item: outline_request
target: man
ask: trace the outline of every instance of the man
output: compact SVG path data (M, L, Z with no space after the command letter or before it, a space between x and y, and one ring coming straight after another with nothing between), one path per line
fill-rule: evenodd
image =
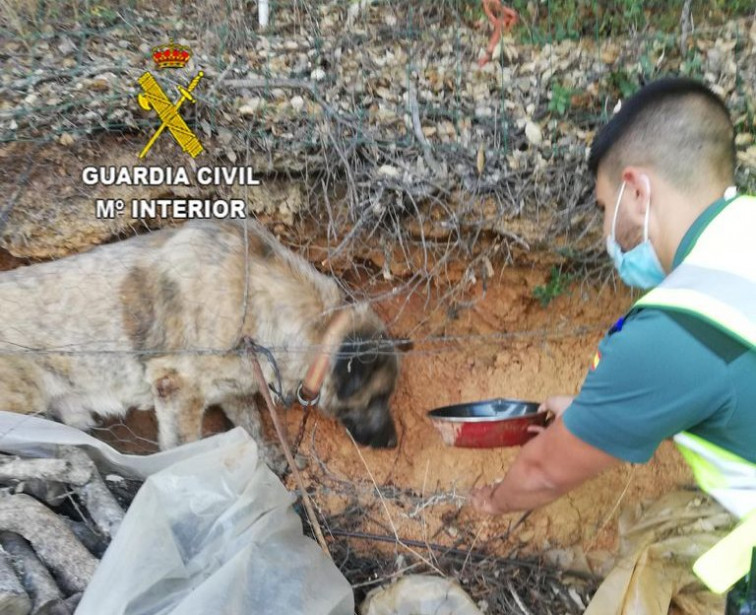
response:
M502 481L472 490L469 501L476 510L495 515L543 506L605 470L623 462L647 463L662 440L673 436L703 488L741 518L756 510L756 207L754 197L737 196L733 185L735 160L734 130L725 104L707 88L694 80L670 78L651 83L625 102L593 142L589 165L596 178L597 205L603 210L607 249L625 283L651 289L609 332L601 342L594 362L577 397L551 397L541 406L555 414L554 423L523 447Z

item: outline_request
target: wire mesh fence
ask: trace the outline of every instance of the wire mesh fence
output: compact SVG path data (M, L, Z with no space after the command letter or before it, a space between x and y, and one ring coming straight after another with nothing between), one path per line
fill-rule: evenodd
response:
M0 233L6 251L21 262L50 259L167 224L170 214L96 216L95 200L116 196L127 203L140 198L200 196L209 200L238 198L292 248L344 282L341 287L352 296L377 301L415 294L426 296L426 313L407 334L418 336L426 320L471 306L479 284L485 289L502 269L527 253L546 251L553 266L548 283L535 291L545 305L576 277L605 280L612 274L604 256L585 159L594 131L610 116L615 103L655 77L670 72L700 76L727 100L736 124L740 154L739 183L746 190L753 188L754 80L754 15L748 3L662 2L643 5L624 1L513 2L517 23L497 24L478 3L465 0L419 3L377 1L269 2L267 26L259 26L262 3L27 2L3 0L0 138L5 168ZM152 69L171 99L203 71L191 100L180 110L187 124L205 144L204 158L177 160L177 144L164 136L141 162L135 157L156 129L156 117L138 106L139 76ZM205 185L138 185L130 170L139 163L169 169L181 166L252 167L262 186L215 182ZM169 41L188 47L193 55L182 69L156 71L153 48ZM103 172L94 186L84 180L83 167L128 171L121 182ZM521 335L549 336L549 331L521 331Z
M344 298L373 302L391 330L415 343L410 355L431 372L430 361L463 348L469 353L597 338L608 323L522 317L471 328L460 327L458 318L498 283L507 267L540 267L546 278L529 299L546 306L578 280L587 285L612 281L585 159L593 136L621 100L652 79L670 73L700 77L726 99L737 129L738 185L751 193L756 187L756 26L750 2L587 0L512 0L517 22L497 23L473 0L426 1L354 0L267 2L267 26L259 26L264 1L228 0L218 3L0 0L0 270L53 260L103 244L113 257L67 261L43 275L46 288L66 287L59 305L39 293L16 312L18 323L1 314L0 331L34 330L35 345L20 346L0 338L0 381L27 383L35 361L42 361L55 379L65 372L68 358L130 378L126 366L170 355L173 361L196 361L195 375L234 378L209 359L244 361L248 353L236 340L224 346L172 343L159 307L186 300L184 313L218 315L211 325L246 322L253 260L243 263L244 281L230 299L201 288L181 292L134 269L137 255L162 241L159 229L184 223L174 204L196 198L210 205L237 200L287 247L333 278ZM465 569L471 557L477 562L469 586L498 613L521 605L521 592L531 609L540 609L555 595L552 612L580 612L596 586L593 578L578 594L560 585L557 573L512 560L524 576L515 584L494 570L502 564L474 551L478 527L463 523L449 570ZM464 500L457 492L359 486L371 496L375 488L383 505L355 497L356 482L340 482L332 491L351 499L345 513L331 514L327 489L318 493L321 518L337 537L339 528L364 541L364 516L382 517L388 498L395 518L405 515L426 530L426 511L438 515L439 533ZM123 450L143 454L157 451L159 426L153 413L137 421L118 415L95 425L92 433ZM152 110L139 106L144 72L149 72L203 149L197 158L186 155ZM393 573L396 553L363 561L343 541L335 552L353 582L369 587ZM88 346L60 342L69 324L88 321L125 321L122 338L93 333ZM322 342L303 337L265 344L274 357L299 361L323 348ZM158 70L153 57L156 46L186 46L192 55L182 68ZM21 268L16 276L0 273L0 299L32 292ZM126 334L130 322L143 339L158 330L151 347L135 348ZM334 479L326 462L314 455L315 484ZM300 316L303 331L330 317L325 310ZM282 277L272 280L286 297L307 294ZM166 212L132 209L133 202L173 202ZM187 267L200 272L213 258L198 249ZM200 168L238 174L199 183ZM228 429L230 422L213 409L209 431ZM137 180L134 167L158 169L153 179ZM122 240L141 235L142 246L129 251ZM105 394L85 400L91 406L114 402ZM125 204L122 211L98 209L99 202ZM237 181L248 167L260 183ZM175 181L177 169L185 169L189 181ZM274 321L275 307L262 316Z

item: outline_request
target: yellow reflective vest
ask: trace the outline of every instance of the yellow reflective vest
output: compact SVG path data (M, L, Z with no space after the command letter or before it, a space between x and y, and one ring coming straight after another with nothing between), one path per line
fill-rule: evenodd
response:
M687 313L701 318L735 338L756 352L756 197L739 196L726 205L706 226L687 255L662 283L640 299L634 307L649 307ZM694 565L694 571L712 590L721 593L749 571L752 546L756 546L756 465L698 436L685 432L674 436L674 441L693 471L699 486L742 521L731 533L700 558Z

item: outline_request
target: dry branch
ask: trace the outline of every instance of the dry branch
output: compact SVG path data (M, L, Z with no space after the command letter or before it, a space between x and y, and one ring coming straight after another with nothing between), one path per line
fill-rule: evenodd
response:
M0 612L4 615L28 615L31 611L32 606L31 601L11 565L9 555L4 551L0 549Z
M92 528L88 522L77 521L64 517L63 519L76 537L92 554L99 558L102 557L109 543L109 538L102 536L96 529Z
M693 29L692 10L692 0L685 0L681 13L680 24L680 39L679 43L680 53L682 57L685 57L687 53L687 41Z
M42 563L26 540L21 536L12 532L0 532L0 543L5 551L10 555L11 563L22 584L32 601L32 615L41 615L49 613L51 609L62 601L63 597L57 585L47 569Z
M417 98L416 86L412 79L409 84L408 96L414 133L422 148L424 159L433 172L435 176L439 177L443 171L433 155L431 146L423 133L419 113L419 108Z
M326 115L338 123L349 127L354 128L350 121L345 118L340 114L330 105L326 101L318 92L315 85L312 82L294 79L280 78L264 79L248 78L246 79L240 79L226 80L222 85L232 89L269 89L281 88L300 89L308 92L321 107Z
M69 597L64 601L58 603L47 612L39 615L74 615L76 609L83 595L83 592L77 592Z
M55 482L36 479L28 479L19 484L15 491L17 493L25 493L45 503L49 506L54 508L61 505L66 498L71 492L68 486L62 483Z
M300 489L305 510L317 540L321 548L327 556L331 557L331 555L314 511L312 504L293 456L286 437L284 428L281 423L270 395L269 390L259 363L254 353L249 355L254 369L254 373L265 401L289 466Z
M97 560L78 540L64 522L55 514L36 500L24 494L0 496L0 530L5 530L19 534L29 541L40 559L57 577L63 590L69 592L83 591L93 576L97 565Z
M92 460L81 449L66 446L60 448L60 454L73 465L81 468L85 468L89 471L91 478L86 484L75 487L74 491L79 495L99 530L106 536L112 538L116 533L124 517L124 512L113 495L109 490Z
M15 481L23 481L33 479L78 485L83 485L89 481L91 476L91 471L89 467L72 463L64 459L48 458L22 459L17 457L1 456L0 461L0 482Z

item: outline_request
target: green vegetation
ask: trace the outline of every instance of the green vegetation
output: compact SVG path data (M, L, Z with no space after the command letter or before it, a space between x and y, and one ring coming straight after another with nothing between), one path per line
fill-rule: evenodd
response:
M572 94L575 93L571 89L564 87L557 83L552 84L551 97L548 107L549 111L563 117L570 107Z
M533 296L540 301L542 307L547 307L552 300L569 292L569 286L575 277L574 274L564 272L556 266L552 266L547 283L543 285L536 286L533 290Z
M603 39L609 36L621 36L644 31L651 28L657 31L670 32L678 30L684 0L649 0L642 2L635 0L503 0L503 4L517 11L521 19L515 30L515 36L525 43L542 44L590 36ZM736 17L753 15L753 0L693 0L692 5L693 20L696 25L714 26ZM445 0L443 4L457 9L461 18L467 21L475 21L485 17L481 0Z

